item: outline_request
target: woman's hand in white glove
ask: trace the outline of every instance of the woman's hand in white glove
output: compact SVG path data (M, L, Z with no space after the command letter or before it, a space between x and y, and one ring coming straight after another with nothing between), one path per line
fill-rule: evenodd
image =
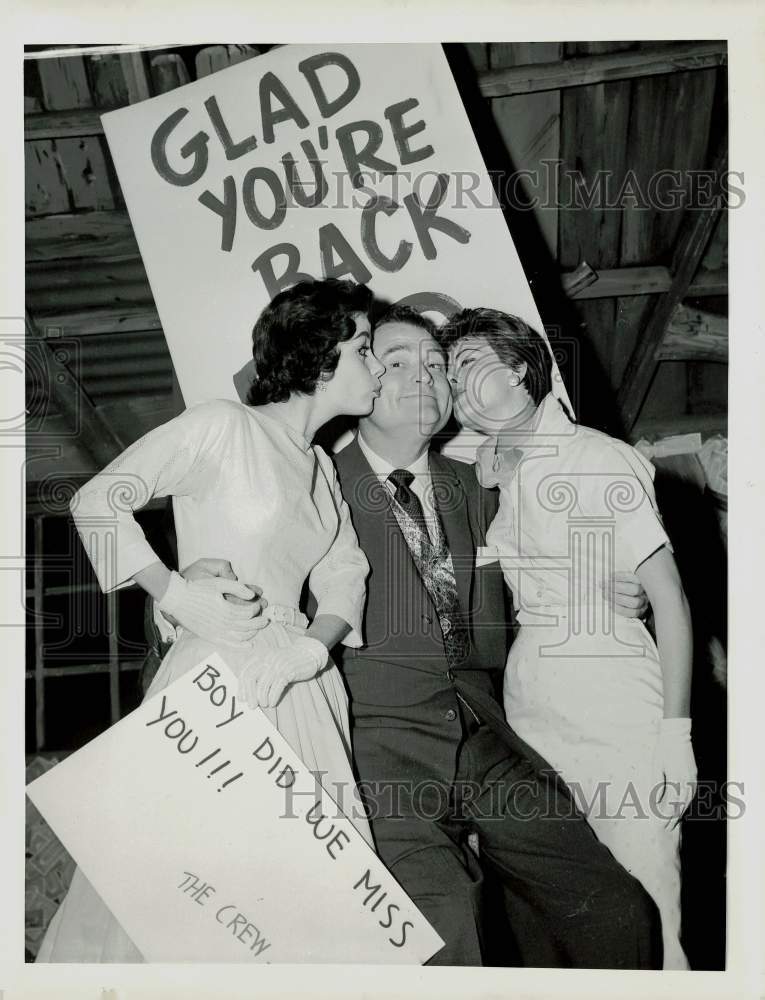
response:
M160 610L177 621L183 628L217 645L244 646L269 622L261 613L264 601L254 600L255 593L244 584L237 581L213 576L187 581L177 573L172 571L166 592L158 604ZM226 600L227 593L246 600L247 604L236 605Z
M277 705L287 686L291 683L312 678L326 665L330 654L321 641L305 636L297 636L288 647L267 649L243 669L239 682L239 696L245 700L250 707L262 706L273 707Z
M691 741L691 720L687 718L665 718L661 720L655 755L656 773L663 775L664 784L658 799L674 806L673 815L667 817L666 824L669 829L675 829L695 794L697 775L697 769Z

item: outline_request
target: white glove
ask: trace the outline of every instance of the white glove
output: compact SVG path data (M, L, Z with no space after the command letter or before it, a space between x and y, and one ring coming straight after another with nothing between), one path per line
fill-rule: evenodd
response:
M661 720L654 761L657 773L663 775L664 785L657 801L666 799L666 803L674 807L674 813L666 819L666 824L669 829L675 829L693 797L696 789L697 769L691 741L691 718L665 718Z
M224 594L232 594L245 600L254 598L254 594L245 584L219 577L212 577L188 581L173 570L166 593L157 605L162 612L172 616L183 628L216 645L245 646L259 630L269 623L269 619L257 614L258 606L235 605L225 599Z
M312 678L326 665L329 655L327 647L318 640L305 636L297 636L288 647L268 649L245 667L239 678L239 695L251 707L261 706L272 707L277 705L286 687L291 683Z

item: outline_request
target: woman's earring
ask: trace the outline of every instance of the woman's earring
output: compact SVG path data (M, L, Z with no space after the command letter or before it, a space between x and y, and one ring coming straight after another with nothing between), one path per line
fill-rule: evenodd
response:
M511 376L509 379L509 384L513 387L518 387L520 384L520 379L516 376Z

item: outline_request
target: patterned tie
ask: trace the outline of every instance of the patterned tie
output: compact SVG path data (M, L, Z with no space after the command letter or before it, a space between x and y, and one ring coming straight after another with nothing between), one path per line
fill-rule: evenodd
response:
M415 476L408 470L396 469L388 477L395 487L394 500L403 513L404 517L396 515L403 534L425 586L436 608L443 636L445 653L449 666L461 666L469 654L469 638L467 629L463 623L452 560L437 513L434 522L435 541L431 542L420 500L410 488Z
M426 523L422 506L417 496L410 488L415 476L411 471L404 469L396 469L387 477L395 486L394 498L404 512L419 530L421 536L421 548L424 553L431 547L430 538Z

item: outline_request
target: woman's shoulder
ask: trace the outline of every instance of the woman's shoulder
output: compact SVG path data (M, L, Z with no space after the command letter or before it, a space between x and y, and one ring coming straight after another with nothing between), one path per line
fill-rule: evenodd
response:
M648 477L651 481L655 474L655 467L644 455L627 442L585 425L577 425L575 445L580 449L588 467L595 471L619 473L630 471L637 474L642 478Z
M190 415L202 417L232 420L244 417L251 408L244 404L230 399L218 398L193 404L185 411Z
M178 428L182 435L185 446L195 446L202 449L210 447L218 448L228 440L234 441L238 439L237 429L251 422L248 413L249 407L235 401L226 399L215 399L192 404L176 419Z

